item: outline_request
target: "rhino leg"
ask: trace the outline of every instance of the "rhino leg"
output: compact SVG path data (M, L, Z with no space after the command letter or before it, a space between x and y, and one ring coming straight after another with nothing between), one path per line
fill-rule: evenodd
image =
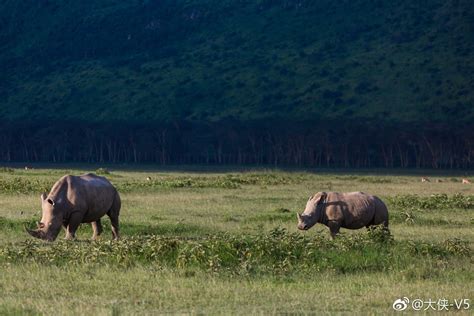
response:
M340 227L340 223L336 221L328 221L328 224L327 224L330 230L331 237L333 240L338 233L339 233Z
M112 235L114 240L118 240L119 238L119 215L121 206L121 202L120 198L118 194L116 194L115 199L110 210L109 210L107 214L109 217L111 221Z
M100 236L103 230L102 224L100 219L96 221L91 223L91 224L93 231L92 239L95 240Z
M119 221L118 216L111 216L113 215L109 216L111 221L112 235L114 240L118 240L119 238Z
M82 217L79 213L73 213L70 218L67 228L66 233L66 237L64 237L68 240L73 240L77 237L75 235L76 231L81 223Z
M75 238L75 233L73 234L72 232L71 234L69 230L66 231L65 239L68 240L75 240L76 236Z

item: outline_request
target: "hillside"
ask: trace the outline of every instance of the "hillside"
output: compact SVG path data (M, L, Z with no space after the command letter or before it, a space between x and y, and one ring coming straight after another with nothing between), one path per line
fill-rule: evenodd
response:
M471 122L474 118L474 53L474 7L471 1L378 1L362 0L350 1L262 0L258 1L202 0L110 0L92 1L54 0L5 0L0 5L0 119L12 121L72 120L93 121L167 121L175 119L206 122L232 118L241 121L265 119L306 120L362 120L367 119L390 122Z

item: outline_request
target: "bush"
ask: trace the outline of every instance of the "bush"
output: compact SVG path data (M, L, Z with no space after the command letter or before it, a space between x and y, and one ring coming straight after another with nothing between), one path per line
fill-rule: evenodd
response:
M428 197L422 197L415 195L398 195L394 197L387 197L387 201L393 206L404 209L418 208L423 210L444 209L449 208L470 209L474 209L474 196L467 196L460 194L456 194L449 196L446 194L434 194Z
M242 185L258 185L262 186L271 185L282 185L292 183L298 183L302 181L303 177L301 176L287 176L269 173L271 174L233 174L222 176L217 176L181 177L165 177L151 180L151 181L117 183L117 188L121 191L145 190L163 188L211 188L234 189L241 188Z
M100 168L98 169L94 172L98 175L109 175L110 173L110 171L106 168Z
M139 264L144 265L164 266L177 269L190 270L202 270L214 273L247 274L274 274L313 273L317 271L331 271L337 273L345 273L371 270L375 271L402 270L410 263L417 263L435 258L448 258L452 256L471 256L468 242L458 239L450 239L438 244L411 241L395 242L390 234L382 228L377 228L366 233L356 234L348 236L340 235L333 241L320 236L309 237L298 232L290 233L280 227L267 232L252 236L217 234L195 239L188 238L166 237L152 235L125 238L118 241L90 241L74 242L59 240L54 243L46 243L35 240L28 240L22 243L9 245L0 248L0 263L16 263L35 262L40 264L57 266L74 265L107 265L128 267Z
M26 194L34 192L47 192L51 188L53 184L52 182L36 179L32 179L20 177L16 177L14 178L0 179L0 193L9 193Z
M5 167L0 167L0 173L13 173L14 171L14 169L13 168Z

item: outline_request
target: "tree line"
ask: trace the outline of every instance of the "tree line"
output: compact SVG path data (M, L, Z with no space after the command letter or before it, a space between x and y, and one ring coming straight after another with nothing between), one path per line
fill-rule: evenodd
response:
M378 124L374 122L342 122L334 120L295 122L280 120L270 120L246 122L231 120L224 120L219 122L209 123L183 121L130 123L126 122L101 123L67 122L0 122L0 161L11 162L142 163L152 163L162 165L174 164L245 165L262 165L343 168L448 168L465 169L474 167L474 131L467 126L453 126L446 124Z

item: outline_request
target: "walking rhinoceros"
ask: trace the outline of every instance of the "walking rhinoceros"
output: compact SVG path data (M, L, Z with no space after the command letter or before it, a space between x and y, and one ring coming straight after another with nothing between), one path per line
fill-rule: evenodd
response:
M42 218L36 230L31 230L26 228L27 232L34 237L50 241L54 241L59 233L62 225L66 231L66 239L74 239L76 230L81 223L91 223L93 230L93 239L97 238L102 232L101 218L106 214L110 217L113 237L115 239L119 239L119 216L121 205L120 197L114 186L105 178L90 173L79 176L75 176L67 175L58 180L53 186L49 194L44 193L41 195L42 209Z
M382 200L375 196L360 192L341 193L335 192L319 192L308 199L305 210L302 214L297 213L298 223L298 229L302 230L306 230L318 223L328 226L332 237L336 235L341 227L351 229L358 229L364 226L368 228L373 225L383 224L385 228L388 228L388 211L386 206Z

